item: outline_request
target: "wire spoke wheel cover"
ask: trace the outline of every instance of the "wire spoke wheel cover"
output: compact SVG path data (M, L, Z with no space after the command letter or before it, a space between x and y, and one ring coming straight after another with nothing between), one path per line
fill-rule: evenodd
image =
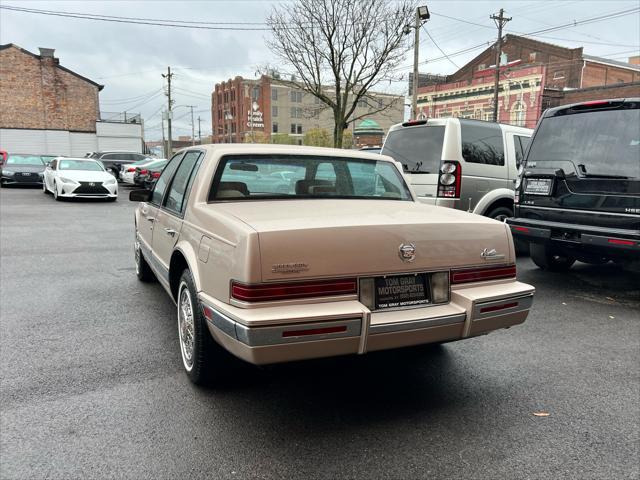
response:
M178 304L178 326L181 352L184 366L187 371L191 371L193 367L194 357L194 311L192 299L186 282L182 282L179 287Z

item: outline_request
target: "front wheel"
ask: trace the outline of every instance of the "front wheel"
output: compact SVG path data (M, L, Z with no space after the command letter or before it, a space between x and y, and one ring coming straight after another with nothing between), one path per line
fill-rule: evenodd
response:
M44 194L48 194L49 192L46 185L46 182L43 178L42 186L43 184L43 192Z
M487 215L487 217L491 218L498 221L503 222L507 218L513 217L513 210L507 207L497 207L490 211Z
M56 182L54 182L53 185L53 195L55 200L57 201L61 201L62 199L63 198L59 195L58 188Z
M546 245L533 243L530 246L530 254L531 258L536 265L543 270L558 272L569 270L576 260L574 257L560 252Z
M201 305L198 299L194 281L189 270L185 268L179 282L177 301L177 313L179 340L182 360L185 371L191 381L195 384L201 385L211 381L220 380L224 373L224 360L229 354L222 349L212 338L209 332Z

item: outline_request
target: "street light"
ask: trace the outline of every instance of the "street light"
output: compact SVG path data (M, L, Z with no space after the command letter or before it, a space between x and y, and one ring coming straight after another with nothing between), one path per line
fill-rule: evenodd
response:
M417 7L416 12L415 23L413 26L409 25L405 25L403 32L408 35L413 27L415 32L414 39L414 63L413 70L412 93L412 101L411 116L413 119L417 118L417 95L419 79L418 80L419 42L419 31L423 24L430 19L430 15L427 5Z
M229 136L229 143L232 143L231 128L231 122L233 121L233 117L231 113L229 111L225 111L224 116L225 121L229 121L229 126L228 130Z

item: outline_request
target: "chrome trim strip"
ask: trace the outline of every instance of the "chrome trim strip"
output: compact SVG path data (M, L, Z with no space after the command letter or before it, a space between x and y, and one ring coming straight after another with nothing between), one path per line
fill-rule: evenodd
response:
M276 345L348 337L359 337L361 330L361 318L356 319L347 319L338 321L285 325L266 327L249 328L239 323L235 323L237 340L250 346ZM296 331L322 328L339 327L346 326L345 332L328 333L290 337L283 337L285 331Z
M362 325L362 318L350 318L342 320L325 321L306 323L259 327L247 327L200 300L202 304L212 311L212 318L206 321L225 334L251 347L259 346L276 345L329 339L360 336ZM327 333L289 337L282 336L285 331L294 331L333 327L335 326L346 327L345 332Z
M511 313L520 312L531 308L533 301L533 293L524 295L509 297L498 300L488 302L476 303L473 308L473 314L472 321L495 317ZM517 302L516 306L488 312L481 313L481 309L486 307L497 306L504 304L512 303L513 302Z
M522 208L531 209L547 210L564 212L581 213L595 214L605 216L617 216L632 217L636 217L640 218L640 215L636 214L628 213L617 213L601 211L582 210L576 209L556 208L550 207L534 206L521 203L517 205ZM524 221L529 219L523 218Z
M400 322L388 323L375 325L371 324L369 328L370 335L376 334L412 330L427 328L431 327L464 323L466 317L466 313L461 313L442 317L438 317L426 319L422 319Z

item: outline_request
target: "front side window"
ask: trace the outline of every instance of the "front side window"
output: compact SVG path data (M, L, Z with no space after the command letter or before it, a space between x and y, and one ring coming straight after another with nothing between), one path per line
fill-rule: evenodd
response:
M167 195L164 201L164 206L169 210L179 214L184 213L185 200L192 181L192 178L195 174L196 166L199 162L202 155L200 151L188 151L185 155L173 178Z
M498 125L489 123L469 121L461 122L462 156L466 162L499 166L504 166L504 145L502 131Z
M209 197L209 201L227 200L306 199L328 198L341 199L383 199L412 201L412 197L402 176L393 163L386 161L380 161L338 157L319 157L303 155L235 155L223 157L216 172Z
M58 170L72 170L95 171L105 171L101 164L97 161L77 160L68 160L64 159L59 161L58 166Z
M152 193L150 202L156 205L160 205L168 184L179 163L183 155L182 152L173 156L163 170L160 176L156 182Z

